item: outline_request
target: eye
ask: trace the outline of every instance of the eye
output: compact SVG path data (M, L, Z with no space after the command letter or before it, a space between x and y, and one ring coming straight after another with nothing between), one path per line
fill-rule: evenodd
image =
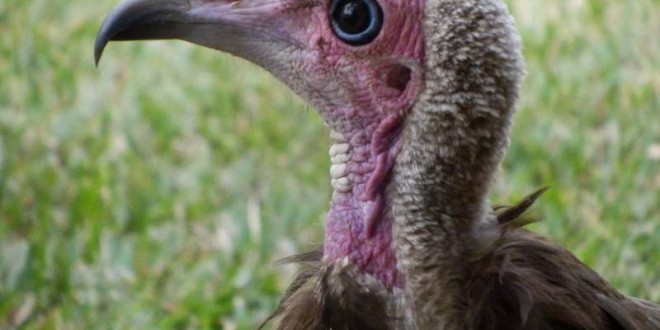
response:
M329 13L329 17L332 29L336 36L345 43L356 46L364 45L374 40L380 32L382 25L382 11L376 0L331 0Z

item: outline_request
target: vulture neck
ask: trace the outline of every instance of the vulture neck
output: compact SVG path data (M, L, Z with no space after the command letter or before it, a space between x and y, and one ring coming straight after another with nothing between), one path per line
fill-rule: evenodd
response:
M392 218L388 211L385 199L385 187L399 149L398 138L400 134L403 117L400 113L386 113L370 112L367 117L361 117L365 113L356 109L345 116L350 119L340 124L341 131L332 130L331 135L334 144L330 147L332 185L334 189L331 208L326 217L326 226L324 248L324 256L328 264L343 267L354 264L366 275L374 277L386 288L391 289L402 284L396 266L395 252L392 247Z
M465 264L491 242L489 237L480 237L491 221L487 197L494 174L506 150L511 117L514 111L520 82L524 72L518 37L511 18L501 0L427 0L425 25L426 51L425 89L406 120L400 140L401 150L396 160L389 189L390 200L394 222L395 247L398 267L404 278L405 290L420 328L443 328L444 324L438 324L438 315L447 315L447 311L456 310L462 295L459 279L464 278ZM443 317L449 323L452 316Z

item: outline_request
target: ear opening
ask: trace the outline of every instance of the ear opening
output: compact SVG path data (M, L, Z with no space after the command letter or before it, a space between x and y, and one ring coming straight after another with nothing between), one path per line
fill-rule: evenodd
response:
M414 61L401 61L393 60L391 61L383 61L378 67L373 69L376 73L375 82L371 87L381 108L386 111L390 110L403 111L408 110L414 102L421 90L422 84L422 78L421 70Z
M412 70L408 67L404 65L400 64L392 64L384 69L385 76L384 79L386 86L397 90L400 92L404 92L406 89L411 79Z

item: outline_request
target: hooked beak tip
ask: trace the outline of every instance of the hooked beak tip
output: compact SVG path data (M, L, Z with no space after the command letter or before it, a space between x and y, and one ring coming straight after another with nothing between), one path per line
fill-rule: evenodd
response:
M180 0L126 0L113 9L111 13L105 18L97 34L94 46L94 59L96 66L98 66L105 48L110 41L129 40L171 39L180 37L183 33L177 22L182 22L186 19L183 18L187 2Z
M96 67L98 68L104 50L106 45L107 45L107 40L101 39L97 37L94 48L94 62Z
M94 44L94 58L95 66L98 67L105 48L110 40L120 31L118 31L112 27L117 25L114 13L116 12L114 11L105 18L102 24L97 33Z

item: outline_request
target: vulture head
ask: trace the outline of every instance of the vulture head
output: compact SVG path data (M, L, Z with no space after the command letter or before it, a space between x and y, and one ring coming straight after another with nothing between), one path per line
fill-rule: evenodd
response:
M510 122L524 70L520 52L520 43L511 18L502 0L126 0L114 9L102 24L95 43L95 58L98 62L108 42L121 40L180 39L247 59L269 71L317 109L330 131L331 185L334 190L326 221L321 266L326 275L318 277L340 296L350 295L349 286L333 280L333 276L349 269L353 280L392 297L399 295L412 307L407 313L418 314L417 325L440 324L437 314L455 293L455 281L464 270L463 257L489 245L495 239L488 234L493 221L486 198L494 172L505 152Z

